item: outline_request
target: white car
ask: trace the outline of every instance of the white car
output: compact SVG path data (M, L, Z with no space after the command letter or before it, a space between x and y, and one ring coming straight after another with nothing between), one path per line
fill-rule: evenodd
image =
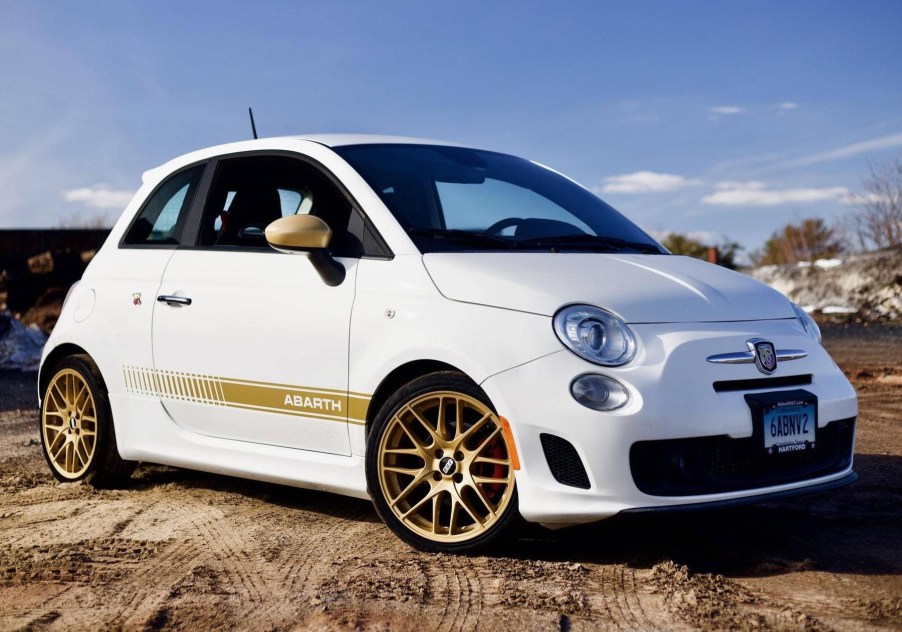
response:
M713 507L823 490L850 483L857 402L855 391L821 345L816 323L783 295L743 275L687 257L675 256L582 186L544 166L512 156L436 142L392 137L335 135L253 140L192 152L144 174L142 186L65 302L62 315L44 350L39 378L42 443L51 471L59 480L118 485L143 461L371 498L384 522L405 541L427 551L467 552L509 535L520 518L554 528L594 521L623 512Z

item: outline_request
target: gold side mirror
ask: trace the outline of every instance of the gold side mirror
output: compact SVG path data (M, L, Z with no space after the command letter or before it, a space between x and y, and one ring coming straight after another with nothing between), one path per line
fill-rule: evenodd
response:
M318 217L304 214L287 216L274 221L265 228L265 237L271 247L282 252L289 252L308 251L328 248L332 235L332 231L326 223Z

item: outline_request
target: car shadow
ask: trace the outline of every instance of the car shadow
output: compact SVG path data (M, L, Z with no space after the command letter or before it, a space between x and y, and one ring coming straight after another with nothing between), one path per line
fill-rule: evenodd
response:
M184 489L197 489L236 494L282 507L289 510L308 511L359 522L376 523L381 522L370 501L314 490L166 466L143 464L138 468L127 488L134 491L147 490L166 484L174 484Z
M699 572L717 573L733 577L758 577L808 570L858 574L902 574L902 505L899 501L902 488L902 457L890 455L855 455L855 467L860 479L852 486L815 495L797 497L764 504L718 510L652 514L626 514L588 525L553 531L527 525L519 538L485 554L527 560L560 561L606 564L623 564L644 569L669 559ZM143 466L137 473L130 489L141 490L171 483L186 488L238 494L291 510L312 512L362 523L380 523L371 502L322 492L161 466Z
M665 559L686 565L696 572L718 573L735 577L754 577L808 570L858 574L902 574L902 502L902 457L890 455L855 455L855 467L860 479L852 486L819 494L729 509L675 513L621 515L598 523L552 532L534 531L510 547L509 554L526 559L604 563L622 563L637 567L649 567Z

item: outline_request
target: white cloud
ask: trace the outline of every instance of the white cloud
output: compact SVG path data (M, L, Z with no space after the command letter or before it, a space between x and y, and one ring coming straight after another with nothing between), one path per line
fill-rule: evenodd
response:
M78 202L83 204L88 207L102 209L123 209L130 201L134 195L134 191L124 191L111 189L105 185L95 185L91 187L83 187L62 192L63 198L69 202Z
M778 107L781 110L792 110L797 109L798 105L797 102L787 101L779 104Z
M719 190L743 189L758 190L766 188L766 183L759 181L723 181L716 183L715 187Z
M839 198L839 202L844 205L851 205L874 204L887 201L887 198L878 194L874 193L856 194L858 193L849 193Z
M804 166L822 162L838 160L854 156L872 151L902 146L902 132L852 144L828 151L812 155L783 163L782 167L793 166Z
M688 179L683 176L671 174L646 171L641 171L628 174L611 176L604 178L600 193L625 193L630 194L659 192L675 190L683 187L701 184L701 180Z
M729 115L738 114L744 112L744 108L737 106L714 106L709 108L709 112L713 114Z
M717 185L717 191L702 198L700 202L710 205L735 206L776 206L789 203L801 203L831 200L841 200L850 195L850 191L845 187L803 188L770 190L760 182L743 183L739 182L722 182Z

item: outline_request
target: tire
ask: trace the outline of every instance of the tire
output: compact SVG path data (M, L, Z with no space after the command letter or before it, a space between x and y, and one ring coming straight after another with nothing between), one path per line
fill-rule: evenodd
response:
M118 453L112 415L106 389L98 368L88 355L74 355L65 358L55 365L43 393L39 429L43 453L53 476L61 482L72 482L84 480L95 487L104 488L120 486L128 480L136 466L135 462L123 460Z
M439 372L418 378L408 383L389 398L376 415L367 438L366 474L369 491L378 514L389 528L403 540L419 550L448 553L470 553L511 538L520 520L512 456L500 421L485 393L462 374L455 372Z

